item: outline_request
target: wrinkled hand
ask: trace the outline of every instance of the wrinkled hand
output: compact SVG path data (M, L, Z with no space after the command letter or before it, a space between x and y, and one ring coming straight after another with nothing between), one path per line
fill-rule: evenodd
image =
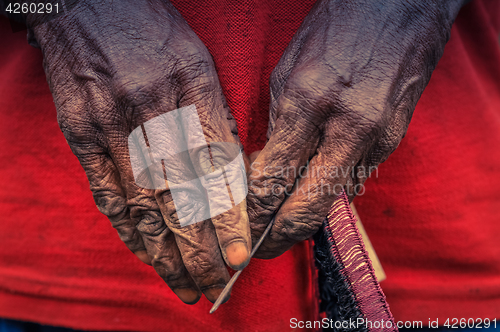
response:
M253 242L259 238L272 216L276 214L275 224L255 257L271 258L279 255L298 242L307 239L318 230L336 196L344 189L351 200L363 190L362 185L372 171L394 151L405 134L417 101L425 88L448 40L451 26L462 4L456 1L413 0L415 1L319 0L306 18L281 58L270 79L271 97L268 143L252 165L249 180L248 212L251 224Z
M147 121L167 112L186 106L195 104L207 143L227 142L241 145L237 135L236 122L230 114L221 89L211 56L203 44L172 5L166 1L125 0L100 2L81 0L69 14L33 28L34 37L42 50L46 75L56 105L59 124L73 152L78 158L87 175L98 209L109 218L122 240L142 261L151 264L172 290L186 303L196 303L203 292L210 301L214 302L229 279L229 275L224 260L235 269L242 269L249 261L250 233L245 201L217 217L184 227L180 226L171 193L168 189L156 190L141 188L134 180L128 148L128 138L132 131ZM202 176L207 162L212 161L206 150L190 150L183 167L172 169L187 180ZM186 206L181 206L185 213L196 215L200 211L196 190L186 190ZM173 145L179 142L166 142Z

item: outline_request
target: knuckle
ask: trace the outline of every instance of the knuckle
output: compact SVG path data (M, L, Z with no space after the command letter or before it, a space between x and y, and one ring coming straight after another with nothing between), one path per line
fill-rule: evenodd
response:
M384 102L370 99L367 103L363 102L359 102L349 96L340 101L338 109L341 113L344 120L342 125L348 127L350 131L354 133L356 137L355 141L360 141L364 144L370 144L376 141L381 136L388 125L390 112L388 112L388 105Z
M163 267L171 264L165 262L171 258L167 257L163 257L160 259L154 259L152 262L153 266L158 274L169 286L174 287L181 285L186 283L186 277L181 269L173 270L172 269L168 270Z
M167 227L162 218L160 213L152 212L142 217L136 226L138 231L143 234L148 236L155 237L159 236L167 230Z
M318 100L331 95L331 88L333 84L333 75L328 75L328 72L321 66L314 66L306 64L295 69L290 75L285 86L285 90L295 91L301 99Z
M202 192L198 192L196 188L182 187L184 188L178 188L172 191L167 190L155 195L160 198L159 199L161 211L165 219L165 221L172 230L180 230L183 226L181 225L191 225L209 218L209 214L207 210L209 204Z
M256 179L251 179L248 188L249 192L248 195L248 199L254 202L257 200L260 207L265 209L275 207L279 205L291 191L292 186L280 173L279 175L276 170L273 175L269 173L264 176L264 178Z
M94 192L94 197L98 210L103 214L108 217L114 229L116 229L120 239L133 252L143 249L142 241L135 227L129 217L129 209L125 203L125 199L119 196L117 196L109 192L102 191L100 192Z
M128 215L128 209L125 198L117 195L107 190L98 190L93 192L94 200L99 211L106 216L112 220L120 220L124 218L127 213Z
M88 143L92 138L96 136L96 127L92 123L90 118L87 112L69 112L63 109L59 108L57 114L57 121L60 129L67 141L71 144L84 143Z
M161 250L154 251L152 257L152 265L161 276L165 279L166 276L172 280L180 279L183 274L183 269L181 268L183 265L181 257L177 254L175 250L170 250L171 248L166 248L166 246L173 245L173 243L167 240L167 237L161 239L163 240L165 248L163 246Z
M116 229L120 239L130 250L134 252L143 249L143 245L139 235L137 231L134 226L128 225L124 225L120 227L117 227L114 225Z
M329 115L336 99L336 94L332 88L333 84L332 78L319 71L318 69L310 69L306 67L294 71L286 83L281 94L277 99L279 112L278 117L285 116L295 119L301 118L307 120L315 126L319 126Z
M399 145L406 132L406 127L403 125L393 125L385 129L381 137L378 141L376 145L371 149L368 159L368 163L375 166L385 161L395 150Z
M114 79L113 88L113 94L118 104L125 104L128 106L141 106L148 103L152 100L155 83L154 81L147 77L142 77L136 74L129 75L124 75Z
M180 59L176 63L174 67L176 70L179 77L179 81L183 84L189 84L195 77L202 76L214 76L214 66L212 58L208 55L208 51L204 52L204 50L196 49L196 47L190 46L186 46L187 48L180 53Z
M183 85L181 99L189 104L194 104L211 102L215 102L214 98L216 90L219 90L218 86L214 77L208 76L198 76L198 77L190 79L190 82Z
M182 59L186 59L190 56L198 56L203 53L208 51L205 45L196 35L192 30L187 34L181 34L180 38L175 39L170 41L169 48L173 55Z
M276 228L281 236L285 242L297 243L306 239L313 235L319 228L322 222L315 219L316 214L304 208L304 211L296 210L294 212L287 215L282 220L278 222Z
M206 53L208 52L203 44L193 42L183 43L183 47L180 53L184 58L188 62L186 63L199 64L206 63L208 58Z

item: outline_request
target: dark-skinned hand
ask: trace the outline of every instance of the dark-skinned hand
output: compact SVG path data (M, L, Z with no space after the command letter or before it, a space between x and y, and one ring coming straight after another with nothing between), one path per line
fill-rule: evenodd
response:
M405 134L417 102L427 84L448 40L451 26L464 1L404 0L319 0L308 15L288 46L270 78L271 100L268 142L251 167L249 178L248 210L254 244L275 214L276 218L270 233L255 256L269 259L278 256L298 242L307 239L318 230L338 194L344 189L351 200L363 190L362 186L370 173L394 151Z
M134 181L128 146L128 138L132 131L147 121L167 112L190 105L196 106L207 144L226 142L240 145L234 119L230 113L221 89L211 56L206 48L178 12L168 1L152 0L90 1L81 0L69 13L42 24L36 24L36 18L28 15L27 21L32 27L32 42L37 43L43 53L45 73L55 102L60 128L86 173L98 209L109 218L124 243L144 262L152 265L158 273L181 300L187 303L196 303L203 292L210 301L214 302L230 277L224 262L235 269L241 269L248 263L251 246L249 225L245 201L212 219L181 227L169 189L144 189ZM203 163L211 160L204 150L189 151L185 169L173 169L188 179L203 175ZM189 213L198 214L197 192L187 190L189 205L181 207ZM164 128L166 134L170 128Z

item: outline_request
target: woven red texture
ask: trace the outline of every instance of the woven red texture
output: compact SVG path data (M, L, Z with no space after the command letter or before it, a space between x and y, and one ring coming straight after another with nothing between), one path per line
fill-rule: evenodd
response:
M238 122L239 134L248 154L263 147L266 139L269 103L269 76L295 32L314 3L314 0L296 1L292 2L284 0L244 0L240 1L228 0L188 1L174 0L173 3L208 48L214 59L222 86L229 105Z
M273 261L254 260L244 272L233 289L231 300L212 315L208 314L211 304L204 298L195 306L188 306L179 301L151 268L142 264L123 245L107 219L96 210L84 172L68 147L56 123L56 113L43 71L41 52L27 45L25 33L11 34L9 22L0 17L0 176L2 182L0 192L0 317L30 320L52 325L62 325L80 329L158 331L280 331L288 328L290 319L311 320L317 316L317 301L313 291L310 248L306 242ZM264 144L267 125L268 92L267 81L272 69L311 5L311 0L292 8L284 1L268 4L264 2L236 2L193 1L175 3L191 25L207 45L214 56L229 103L235 111L244 137L248 137L250 123L256 130L252 131L253 149Z
M211 304L203 298L196 306L183 306L149 267L142 265L125 247L107 221L95 208L84 174L57 127L54 106L42 71L40 51L28 47L24 33L11 34L8 21L0 20L0 316L82 329L160 331L287 331L290 318L313 319L315 307L311 289L309 248L303 244L273 261L254 260L237 282L231 300L213 315L207 315ZM393 155L379 170L378 179L369 179L365 196L356 199L358 210L387 274L387 279L382 285L396 320L460 317L500 316L500 251L497 238L500 233L499 207L500 187L500 86L500 53L498 49L499 11L497 0L474 0L460 14L443 57L419 103L407 136ZM176 6L212 52L228 102L235 114L247 152L261 148L265 141L269 92L267 80L281 53L310 7L312 1L175 1Z
M500 205L500 2L495 0L481 1L474 0L464 7L457 18L444 54L432 76L431 80L418 103L406 136L398 148L379 169L378 176L368 180L365 195L356 199L355 203L361 219L388 277L381 283L395 320L420 320L427 324L429 318L442 324L449 318L500 317Z

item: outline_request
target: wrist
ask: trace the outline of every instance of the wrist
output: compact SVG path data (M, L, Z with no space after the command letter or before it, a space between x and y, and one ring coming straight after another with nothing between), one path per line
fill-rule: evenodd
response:
M451 24L454 20L462 6L473 0L395 0L391 1L383 0L358 0L352 1L350 5L346 6L344 0L319 0L317 4L321 11L339 17L343 15L335 14L336 12L357 11L361 13L373 15L379 15L383 16L392 12L391 17L397 18L397 12L402 13L418 15L424 18L429 15L438 13Z
M104 1L88 0L64 0L64 7L61 0L35 0L34 2L40 5L45 4L53 4L53 12L49 15L42 15L35 13L28 13L25 15L27 26L33 28L37 37L50 32L54 35L65 33L70 33L76 36L84 34L90 29L99 30L100 34L99 38L105 38L106 32L111 35L115 29L125 31L129 29L133 30L137 33L145 27L149 27L154 26L158 23L164 26L168 26L169 22L175 19L176 15L180 16L172 4L166 0L159 1L139 0ZM55 3L60 3L57 13L54 7ZM78 26L78 29L74 29L73 26ZM70 32L66 32L69 28Z

